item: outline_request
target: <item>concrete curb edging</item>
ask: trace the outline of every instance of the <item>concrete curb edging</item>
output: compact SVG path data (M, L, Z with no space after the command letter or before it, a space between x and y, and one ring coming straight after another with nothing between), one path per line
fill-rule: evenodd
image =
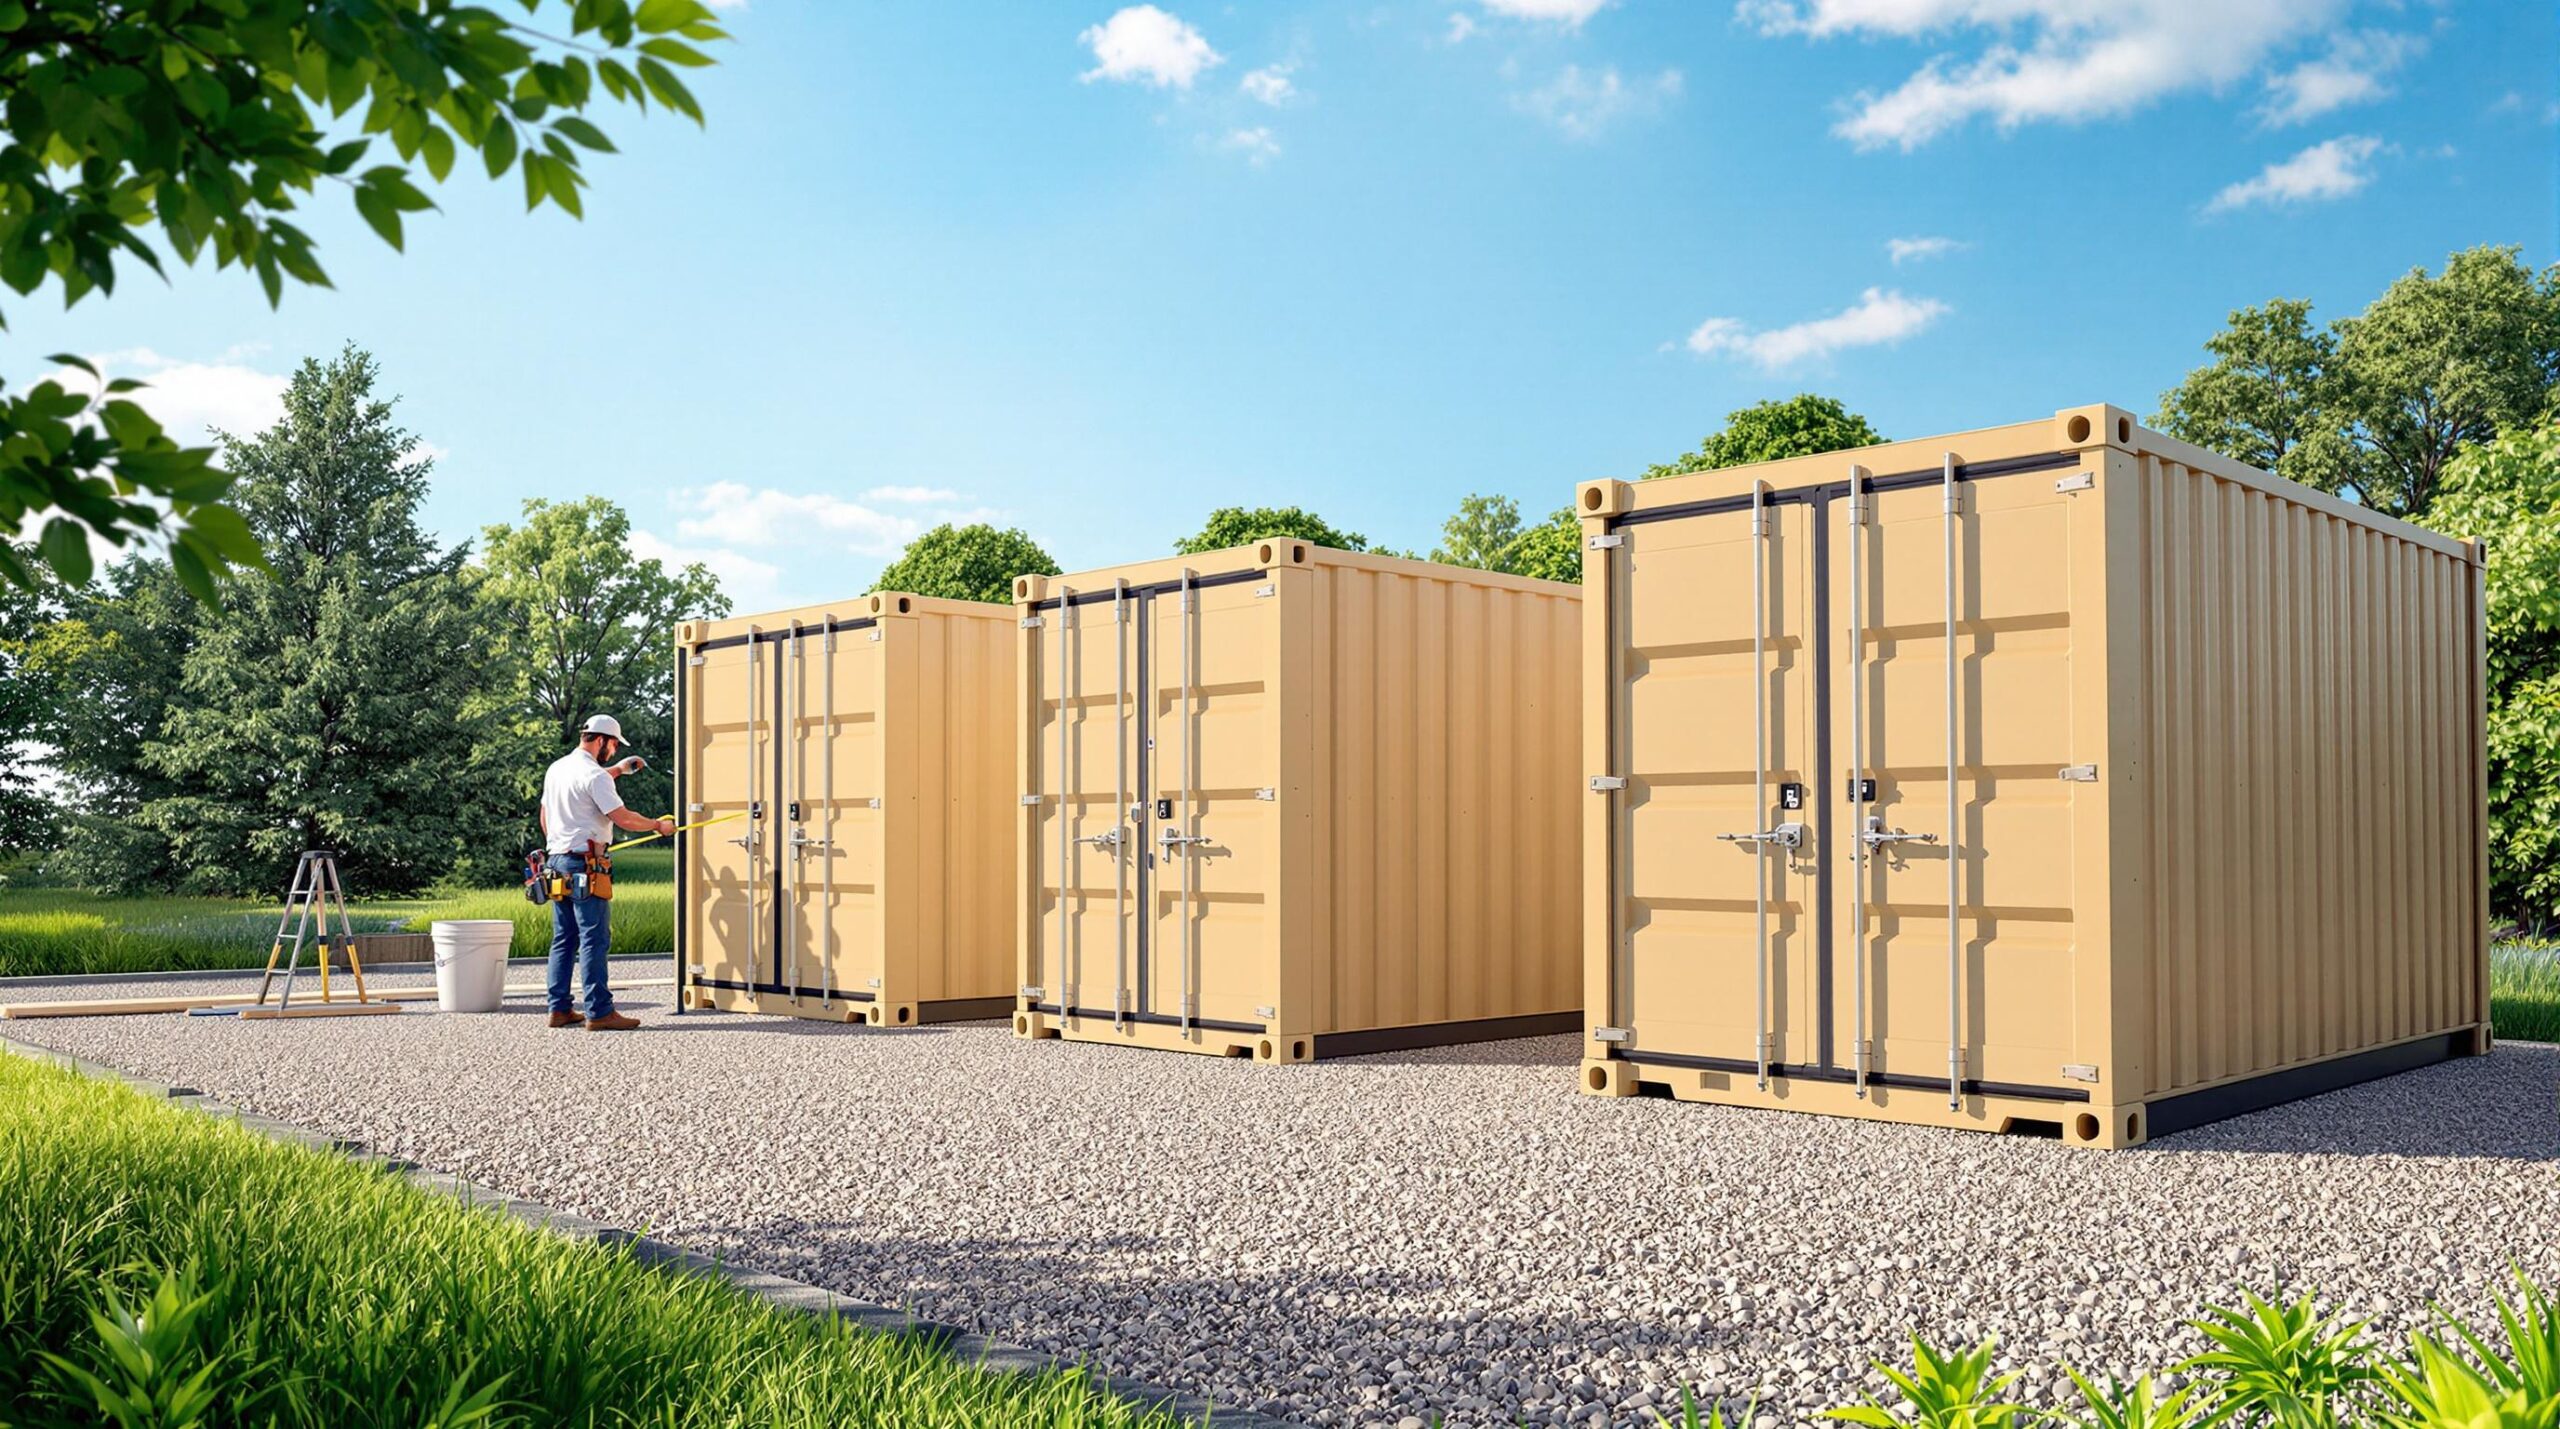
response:
M347 1156L402 1176L411 1186L483 1209L501 1211L521 1223L573 1240L628 1247L636 1261L667 1272L705 1275L784 1310L832 1316L873 1332L919 1336L937 1342L952 1358L995 1374L1026 1375L1080 1368L1073 1360L1001 1342L952 1325L922 1319L892 1307L851 1300L823 1288L770 1273L748 1270L656 1239L497 1192L454 1175L370 1151L365 1145L241 1110L195 1090L133 1075L114 1067L1 1035L0 1050L129 1088L187 1110L234 1121L243 1128L279 1142ZM1306 1429L1295 1422L1247 1411L1214 1407L1203 1397L1086 1370L1091 1384L1140 1413L1162 1411L1210 1429Z

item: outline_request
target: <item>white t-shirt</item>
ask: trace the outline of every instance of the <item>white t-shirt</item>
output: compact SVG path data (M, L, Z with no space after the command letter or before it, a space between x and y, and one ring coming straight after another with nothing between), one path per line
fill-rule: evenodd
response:
M582 747L555 761L546 771L540 804L548 833L546 847L550 853L586 853L588 842L610 843L612 828L608 815L624 806L616 790L614 777Z

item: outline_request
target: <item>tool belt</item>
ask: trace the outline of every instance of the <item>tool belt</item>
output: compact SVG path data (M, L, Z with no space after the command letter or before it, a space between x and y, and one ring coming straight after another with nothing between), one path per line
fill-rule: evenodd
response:
M545 850L529 851L526 856L527 872L522 886L527 901L536 904L564 902L576 894L608 901L612 898L611 859L591 843L589 853L582 856L585 866L582 872L570 873L549 868L549 856Z

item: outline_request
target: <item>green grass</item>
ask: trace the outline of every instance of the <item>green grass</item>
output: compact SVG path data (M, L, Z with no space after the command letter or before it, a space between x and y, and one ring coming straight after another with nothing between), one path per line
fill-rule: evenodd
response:
M773 1309L710 1279L650 1270L621 1249L576 1243L414 1188L395 1175L334 1155L276 1144L232 1125L20 1057L0 1055L0 1409L25 1429L97 1424L817 1426L847 1424L906 1429L1025 1425L1173 1429L1170 1417L1137 1415L1072 1371L1032 1377L986 1375L919 1340L860 1331L838 1321ZM108 1399L152 1401L155 1413L125 1417Z
M81 975L132 971L207 970L262 966L268 954L282 907L282 889L270 900L245 900L187 897L116 898L56 890L0 891L0 977ZM507 918L517 923L511 954L536 957L548 950L552 910L526 901L515 886L498 889L442 891L415 898L350 901L349 916L357 933L424 932L436 919ZM663 848L640 848L615 857L614 952L661 953L673 948L672 855Z
M2491 989L2493 1029L2497 1038L2523 1041L2560 1042L2560 942L2521 939L2497 945L2491 952Z

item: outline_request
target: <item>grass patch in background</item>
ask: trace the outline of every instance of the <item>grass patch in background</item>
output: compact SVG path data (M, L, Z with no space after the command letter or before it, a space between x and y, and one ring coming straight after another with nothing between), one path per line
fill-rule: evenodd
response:
M2519 939L2494 946L2491 955L2491 998L2494 1035L2500 1039L2560 1043L2560 941Z
M162 970L198 971L264 966L282 909L284 889L268 900L173 897L117 898L60 890L10 890L0 894L0 977L77 975ZM545 954L551 937L551 908L526 902L518 887L435 891L413 899L351 899L347 911L357 933L425 932L436 919L508 918L517 924L510 953L521 958ZM662 847L643 847L615 857L614 953L665 953L673 948L672 854Z
M717 1282L645 1268L624 1249L576 1243L414 1188L396 1176L338 1156L273 1143L235 1126L14 1055L0 1054L0 1406L27 1429L116 1422L235 1424L821 1426L1174 1429L1170 1416L1140 1416L1072 1371L1036 1377L986 1375L917 1339L876 1335L830 1319L774 1309ZM103 1395L153 1402L162 1412L131 1420L106 1409ZM202 1413L167 1412L194 1400Z

